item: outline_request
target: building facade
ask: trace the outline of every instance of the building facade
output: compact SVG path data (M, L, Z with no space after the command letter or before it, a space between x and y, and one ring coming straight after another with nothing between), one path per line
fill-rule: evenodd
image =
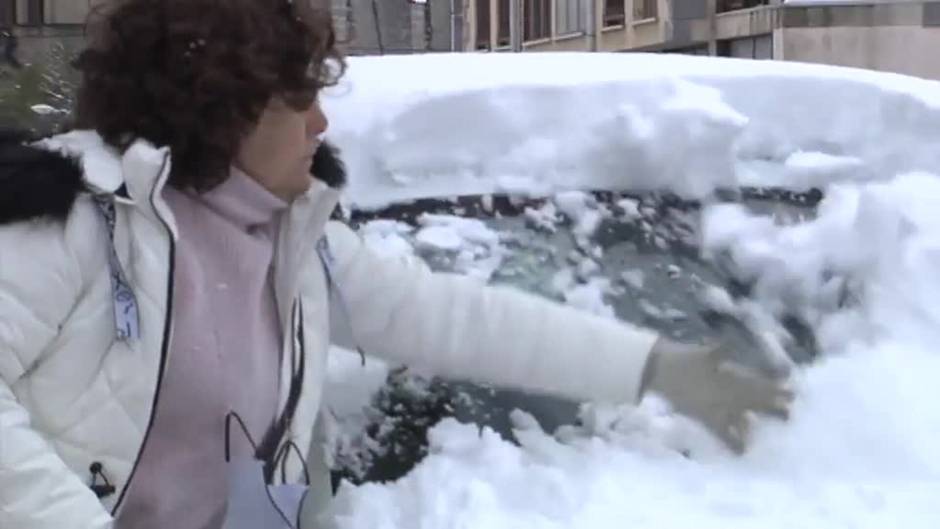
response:
M49 54L58 49L66 53L77 51L84 43L84 26L90 10L99 4L101 0L0 0L0 29L10 33L16 40L17 57L22 62L27 63L46 60Z
M349 55L370 55L457 51L462 50L462 35L465 26L462 17L464 0L330 0L337 37Z
M793 2L783 3L779 0L472 0L465 14L463 50L511 51L648 51L810 62L865 68L940 79L940 62L933 57L934 50L940 50L940 1L885 1Z
M350 55L443 52L463 49L462 43L464 0L310 0L317 2L329 2L341 47ZM109 0L0 0L0 31L11 32L17 42L17 55L23 63L42 62L54 48L64 48L67 53L77 51L84 43L84 26L92 9Z
M310 0L329 3L341 45L349 55L471 51L648 51L810 62L866 68L940 79L940 61L935 60L933 50L940 50L940 0L840 0L830 3L811 0L696 0ZM72 53L84 44L84 24L91 9L108 0L0 0L0 31L12 32L17 42L17 57L23 62L43 61L54 49Z

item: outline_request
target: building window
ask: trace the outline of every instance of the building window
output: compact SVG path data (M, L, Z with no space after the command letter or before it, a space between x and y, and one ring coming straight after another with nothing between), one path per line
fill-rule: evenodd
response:
M476 0L476 50L485 50L490 48L490 22L491 18L490 9L490 0Z
M23 25L32 26L36 26L44 24L44 0L27 0L26 19Z
M525 41L531 41L549 38L551 35L551 7L550 0L525 0L524 23L524 37Z
M0 28L7 28L14 25L16 18L16 12L15 8L16 0L0 0Z
M756 7L769 5L769 0L717 0L716 9L718 13L754 8Z
M585 0L556 0L556 26L557 34L562 35L566 35L584 33L586 29L585 18Z
M498 24L497 45L501 47L511 46L511 19L511 5L510 0L498 0Z
M771 35L760 35L762 36L740 38L736 39L718 41L717 46L717 55L724 57L769 60L773 60L773 40Z
M634 20L645 20L656 19L658 15L658 0L633 0L634 10Z
M625 23L625 4L624 0L605 0L603 21L604 27L623 26Z

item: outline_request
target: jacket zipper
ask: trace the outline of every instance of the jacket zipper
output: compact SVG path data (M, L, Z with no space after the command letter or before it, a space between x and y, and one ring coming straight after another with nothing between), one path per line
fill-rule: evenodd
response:
M279 428L278 422L290 410L294 383L297 377L297 364L296 359L297 339L297 332L303 332L303 316L301 307L300 318L298 322L298 306L300 302L299 294L292 297L291 309L288 318L290 324L285 326L284 318L279 318L279 322L282 329L287 327L287 332L284 338L285 342L290 339L290 358L283 358L281 368L284 362L290 362L290 379L288 387L288 395L283 408L278 408L276 412L274 428ZM279 277L280 268L278 259L283 239L279 229L278 239L273 252L273 274L275 278ZM285 429L281 431L278 439L273 439L272 451L270 455L275 456L284 439L290 437L290 422ZM265 472L266 478L273 477L277 465L276 461L271 460L272 465L266 467ZM275 282L274 291L275 301L280 308L282 297L279 293ZM265 444L270 439L264 438L261 444ZM284 347L286 353L288 348ZM280 310L277 311L280 317Z
M119 509L122 505L130 485L138 469L142 455L152 431L156 414L156 410L168 361L170 336L172 327L172 317L175 271L175 259L176 245L168 222L161 216L156 207L157 186L151 193L150 202L156 216L164 227L169 240L169 260L167 288L167 300L161 350L160 365L148 425L130 473L112 510L112 517L116 517ZM160 172L161 176L165 170L168 158L168 154L164 159Z
M283 467L283 462L279 461L279 455L284 441L290 438L292 421L304 380L305 350L305 343L303 335L303 311L301 299L297 297L292 305L290 331L288 337L291 341L290 358L291 375L288 387L288 396L283 409L278 409L273 426L266 434L256 454L259 459L265 462L265 478L268 483L273 483L272 479L280 463ZM301 351L298 356L298 343Z

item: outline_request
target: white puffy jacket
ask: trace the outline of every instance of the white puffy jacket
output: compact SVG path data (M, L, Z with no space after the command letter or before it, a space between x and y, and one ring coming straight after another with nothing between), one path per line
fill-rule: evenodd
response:
M160 195L172 162L168 150L138 141L122 155L104 145L96 133L77 131L42 141L43 156L54 150L76 161L70 164L57 154L58 163L4 161L0 152L0 206L17 211L48 199L61 218L44 215L29 220L13 218L0 226L0 529L107 528L120 507L153 418L173 326L174 219ZM317 181L309 193L297 199L286 214L277 244L275 286L286 337L302 332L306 343L305 380L289 438L316 451L312 431L321 401L331 323L327 279L315 252L316 241L326 233L332 254L334 280L341 287L355 341L363 350L398 363L421 365L438 374L585 399L628 401L636 399L641 373L655 335L508 289L485 287L466 277L432 273L419 263L380 259L345 225L328 220L338 200L338 192ZM112 243L90 193L113 194L117 211L113 246L139 304L140 338L117 341L108 257ZM116 491L100 498L90 488L92 463L97 463ZM291 321L292 308L298 300L304 305L303 321ZM70 185L76 188L71 208L62 203ZM293 363L287 360L281 379L289 382ZM76 173L49 176L50 166ZM289 388L282 387L280 404L284 405Z

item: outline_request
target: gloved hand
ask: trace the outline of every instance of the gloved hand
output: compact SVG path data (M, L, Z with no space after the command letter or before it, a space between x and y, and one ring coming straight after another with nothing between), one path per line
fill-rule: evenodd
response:
M750 420L751 412L770 414L785 420L789 417L789 411L794 395L783 380L770 379L744 370L727 359L727 351L719 346L704 346L684 344L661 338L653 348L646 366L641 387L641 396L648 391L653 391L666 399L676 411L700 422L736 453L743 453L749 441L751 427Z

